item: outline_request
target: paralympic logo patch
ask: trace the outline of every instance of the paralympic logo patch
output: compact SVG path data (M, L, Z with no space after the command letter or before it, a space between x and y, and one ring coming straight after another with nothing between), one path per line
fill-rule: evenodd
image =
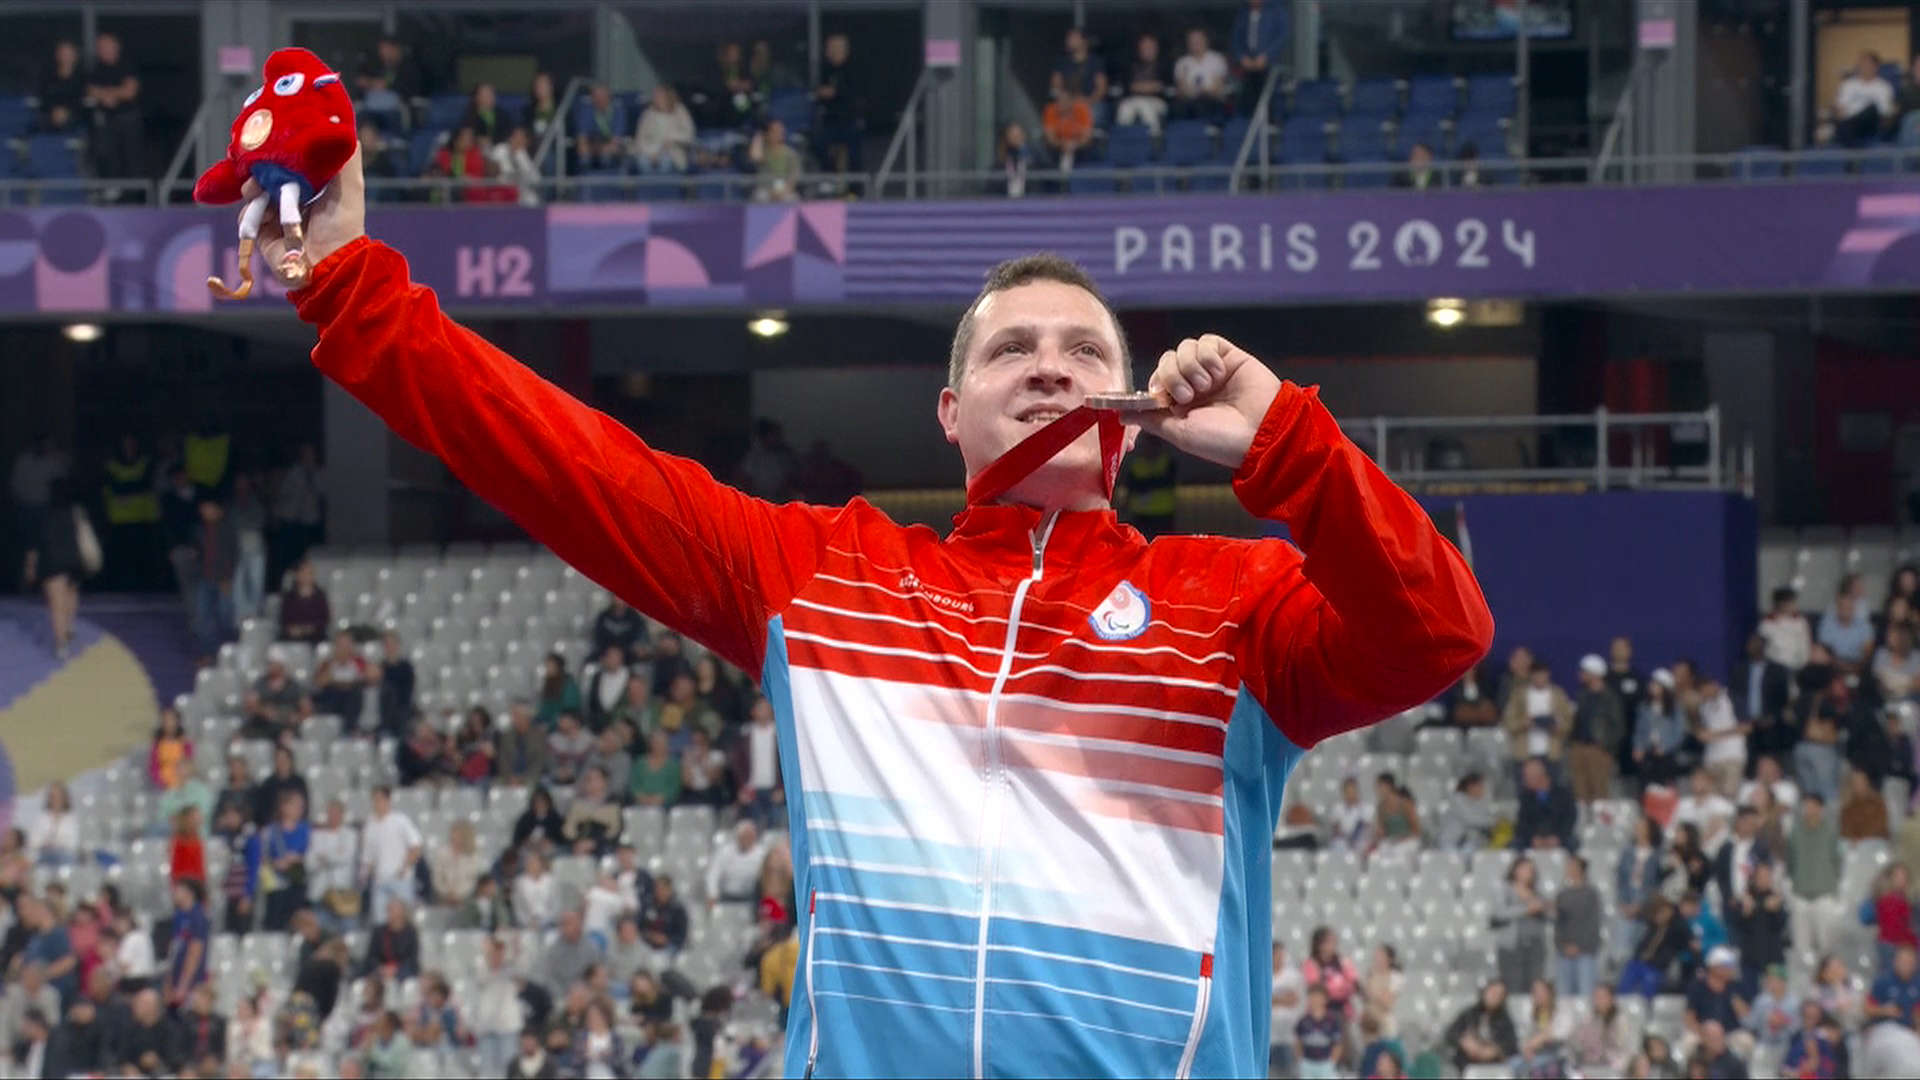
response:
M1110 641L1127 640L1138 636L1146 630L1151 620L1150 604L1147 597L1130 583L1123 581L1115 589L1089 616L1089 621L1097 636Z

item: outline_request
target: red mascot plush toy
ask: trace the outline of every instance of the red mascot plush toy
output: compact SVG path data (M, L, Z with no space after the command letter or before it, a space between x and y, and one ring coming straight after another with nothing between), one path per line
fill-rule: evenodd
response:
M288 280L301 281L308 271L302 252L301 208L316 199L355 152L358 139L352 103L340 77L311 52L299 47L273 51L263 67L263 85L250 93L232 127L227 157L211 166L197 181L193 198L201 204L227 205L241 200L246 179L257 182L262 192L246 205L239 225L239 288L230 288L217 277L209 278L209 290L222 299L239 299L249 295L253 282L251 260L261 221L270 203L276 205L289 246L280 271Z

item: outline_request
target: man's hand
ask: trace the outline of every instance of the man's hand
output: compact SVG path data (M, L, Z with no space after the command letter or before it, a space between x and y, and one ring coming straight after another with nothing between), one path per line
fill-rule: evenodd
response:
M304 210L304 261L309 269L318 266L326 257L365 233L365 188L361 152L357 147L354 154L318 198ZM258 249L277 278L284 285L304 284L290 279L283 273L283 262L289 246L276 213L268 212L259 224ZM243 199L250 201L262 191L254 181L248 180L243 186Z
M1146 388L1170 394L1173 404L1169 410L1139 414L1139 426L1181 450L1232 469L1239 469L1282 381L1258 359L1216 334L1187 339L1164 353Z

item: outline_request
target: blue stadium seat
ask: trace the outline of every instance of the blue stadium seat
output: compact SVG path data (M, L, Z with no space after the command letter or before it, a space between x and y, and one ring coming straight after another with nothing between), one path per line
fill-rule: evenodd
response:
M1383 159L1387 156L1389 145L1385 129L1376 121L1360 118L1355 118L1342 125L1339 136L1340 158L1347 161Z
M1857 162L1858 172L1862 175L1885 175L1896 174L1903 171L1903 158L1890 152L1893 148L1889 147L1860 155Z
M1852 155L1844 151L1822 150L1811 150L1798 155L1793 162L1793 172L1795 176L1816 177L1841 176L1849 173Z
M60 134L38 134L28 137L26 144L27 148L26 163L28 175L38 179L78 179L81 175L78 143L68 136Z
M1503 147L1507 144L1509 126L1506 118L1489 113L1474 111L1459 117L1454 124L1454 143L1456 152L1471 143L1484 154L1492 147L1498 146Z
M1140 124L1117 125L1109 132L1106 149L1106 159L1111 165L1121 168L1131 168L1146 164L1152 159L1154 148L1152 129Z
M1492 149L1480 148L1479 168L1481 183L1485 185L1518 184L1521 179L1520 168L1513 161L1505 146L1501 145Z
M768 100L768 113L771 118L781 120L790 133L803 134L810 130L814 114L813 102L810 91L805 90L786 90L773 93Z
M1200 120L1181 120L1170 123L1164 131L1165 141L1162 158L1165 163L1177 167L1187 167L1197 164L1210 156L1212 152L1211 137L1207 124Z
M1517 109L1518 89L1512 76L1505 74L1482 74L1471 76L1468 81L1466 112L1511 117Z
M530 101L530 95L526 92L500 92L496 91L496 100L500 109L512 117L515 123L524 122L526 110Z
M421 124L423 128L440 131L453 128L465 117L468 106L468 95L457 93L444 93L435 95L430 99L428 108Z
M1112 194L1117 192L1119 188L1118 178L1112 169L1098 166L1081 166L1074 169L1069 175L1067 181L1067 192L1074 194Z
M417 130L408 139L409 173L414 176L423 175L431 163L435 152L444 136L443 132L432 130Z
M1353 86L1347 114L1353 117L1389 118L1399 113L1400 88L1397 80L1386 78L1371 78L1357 81Z
M1237 116L1228 120L1221 130L1221 152L1230 159L1237 157L1241 148L1244 144L1251 127L1249 118Z
M24 136L32 125L35 114L33 99L25 96L11 96L0 96L0 140L14 139Z
M1342 155L1346 164L1361 167L1344 173L1342 179L1343 187L1350 189L1376 189L1390 186L1394 170L1387 168L1391 161L1383 152L1370 152L1360 155Z
M592 123L593 103L588 96L582 95L576 98L570 114L568 131L571 135L586 132ZM631 137L636 127L627 120L629 115L625 102L617 94L611 101L611 126L614 132L624 137Z
M1310 153L1323 161L1327 152L1327 137L1322 119L1307 117L1290 117L1281 127L1280 138L1274 144L1275 155L1283 154L1289 160L1295 160Z
M1231 187L1231 175L1229 171L1233 163L1231 159L1216 158L1202 163L1202 167L1212 171L1192 174L1188 180L1188 190L1192 192L1225 192Z
M1415 143L1424 143L1437 153L1445 152L1448 143L1445 118L1435 114L1409 114L1400 121L1397 131L1397 144L1399 152L1404 156Z
M1418 76L1409 81L1407 112L1450 117L1457 111L1459 97L1457 84L1452 76Z
M1288 112L1290 117L1311 117L1325 119L1337 116L1341 110L1341 91L1339 85L1334 79L1302 81L1295 86L1291 106Z

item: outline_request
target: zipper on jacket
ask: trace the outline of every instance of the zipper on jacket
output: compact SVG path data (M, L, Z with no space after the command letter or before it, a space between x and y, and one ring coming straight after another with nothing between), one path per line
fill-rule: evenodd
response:
M807 953L806 978L806 998L811 1021L808 1056L804 1076L805 1080L811 1080L814 1074L820 1042L821 1018L815 1003L814 976L815 959L814 944L817 904L817 889L809 895L809 926L804 944Z
M1011 671L1023 607L1031 585L1042 578L1045 546L1058 515L1058 511L1046 514L1032 534L1032 569L1030 575L1018 583L1013 594L1001 662L987 700L983 736L986 753L986 783L981 832L983 872L977 934L973 1042L973 1076L984 1078L984 1027L987 949L996 854L1003 821L1001 800L996 796L1002 785L1000 748L997 728L1000 699Z
M1175 1074L1177 1080L1185 1080L1190 1076L1193 1063L1204 1028L1209 1008L1213 975L1213 955L1209 953L1202 956L1197 991L1195 1012L1187 1041Z

